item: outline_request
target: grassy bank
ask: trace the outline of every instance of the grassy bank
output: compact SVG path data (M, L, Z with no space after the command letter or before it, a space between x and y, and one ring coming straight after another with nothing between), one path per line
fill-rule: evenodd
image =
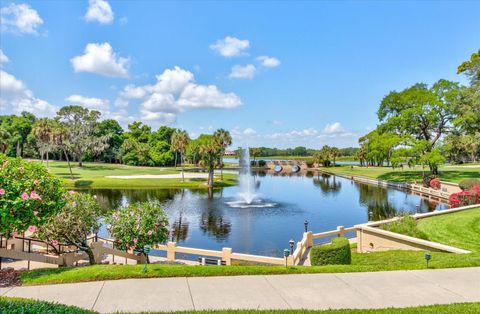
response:
M345 165L344 165L334 167L320 168L322 170L333 173L346 175L361 176L396 182L402 182L421 181L423 173L428 173L428 169L424 169L420 166L412 168L404 168L404 171L400 168L393 169L390 167L365 167ZM441 180L451 182L457 183L464 179L471 178L480 178L480 166L469 165L467 166L443 166L439 168L439 175Z
M130 166L117 164L95 163L84 163L82 167L78 167L77 163L72 163L73 180L72 181L67 163L55 161L49 163L49 170L56 175L64 180L66 186L70 188L173 188L206 188L206 178L186 178L184 182L179 178L132 179L128 179L108 178L108 176L156 175L177 175L181 174L181 167L148 167ZM224 180L220 182L220 175L215 175L216 187L227 186L231 186L236 184L236 175L230 174L224 174ZM186 167L186 172L193 169Z
M373 309L335 310L247 310L193 311L170 312L168 313L189 314L201 313L220 314L234 313L239 314L251 314L255 313L268 314L299 314L303 313L312 314L401 314L422 314L426 313L449 314L460 313L469 314L478 313L480 310L480 303L457 303L459 304L439 305L402 308ZM2 309L7 313L13 314L16 313L49 313L53 314L58 313L67 314L93 314L98 313L93 311L85 310L72 306L67 306L50 302L29 300L28 299L0 297L0 309Z
M155 264L150 265L148 273L141 273L142 265L100 265L81 267L46 269L40 269L22 273L22 283L28 285L75 282L132 278L167 277L196 277L219 276L258 275L287 274L356 272L425 269L424 251L412 251L394 250L366 254L352 253L352 265L335 265L304 267L300 266L291 267L273 266L233 266L229 267L213 266L208 267L200 266L167 265ZM435 252L431 252L432 258L429 264L429 268L447 268L480 266L480 207L462 212L427 218L419 222L419 227L430 240L471 250L472 254L459 254Z

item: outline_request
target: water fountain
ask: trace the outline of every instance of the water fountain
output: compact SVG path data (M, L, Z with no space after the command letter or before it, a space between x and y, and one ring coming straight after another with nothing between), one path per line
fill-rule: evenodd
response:
M240 192L238 193L235 201L231 201L226 203L231 207L238 208L251 208L274 207L278 204L274 203L269 203L265 202L260 198L260 194L256 193L257 185L255 181L255 177L251 173L251 165L249 147L241 149L241 156L239 162L240 166L239 177L239 188Z

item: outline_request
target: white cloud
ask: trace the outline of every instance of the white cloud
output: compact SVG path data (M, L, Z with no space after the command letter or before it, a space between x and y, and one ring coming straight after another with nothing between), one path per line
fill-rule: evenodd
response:
M338 121L334 123L330 124L327 124L323 130L323 133L328 134L335 134L344 133L345 131L345 130Z
M276 66L280 65L280 60L276 58L267 56L261 56L257 57L257 60L260 61L262 66L267 67L278 67Z
M246 128L243 132L244 135L248 136L252 136L258 133L253 129L251 128Z
M47 101L34 97L33 92L27 88L26 84L12 75L0 69L0 106L5 112L17 114L21 113L23 111L27 111L39 116L54 116L59 107L49 104Z
M249 48L250 44L248 40L241 40L234 37L226 36L224 39L218 40L213 44L210 45L210 49L215 51L221 55L228 58L236 56L243 54L245 50Z
M31 8L30 5L22 3L23 4L16 4L12 3L8 6L0 8L0 27L2 31L16 33L37 34L37 28L43 24L43 21L36 10Z
M73 104L80 105L89 109L91 109L103 111L107 111L109 108L109 100L105 99L101 99L92 97L86 97L79 95L75 94L70 96L65 99L68 102Z
M256 70L255 66L251 64L249 64L244 66L238 65L236 65L232 67L231 72L229 76L231 78L246 78L251 79L254 77Z
M87 11L85 15L85 19L87 22L91 22L95 21L101 24L111 24L114 18L114 15L110 5L106 0L89 0L89 5Z
M1 49L0 50L0 63L2 63L9 62L9 58L5 55Z
M193 73L176 66L172 69L167 69L161 74L156 76L156 83L140 86L128 85L120 92L115 104L118 108L124 108L128 106L129 100L140 100L140 107L141 119L159 122L163 124L169 124L174 122L177 114L189 109L208 108L217 108L224 109L233 108L241 105L241 100L235 93L225 93L219 90L217 86L213 85L202 85L195 82Z
M87 44L83 55L74 57L70 60L75 72L89 72L111 77L128 77L129 58L118 57L108 42L102 43L104 44L92 43Z

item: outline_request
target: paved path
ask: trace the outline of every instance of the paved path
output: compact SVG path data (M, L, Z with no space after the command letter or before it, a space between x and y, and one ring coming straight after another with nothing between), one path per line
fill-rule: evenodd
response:
M132 279L124 280L42 286L0 288L0 295L14 297L22 297L39 299L74 305L104 313L120 311L132 312L145 311L162 311L214 309L305 309L401 307L462 302L480 302L480 267L453 269L360 273L257 276L178 278Z

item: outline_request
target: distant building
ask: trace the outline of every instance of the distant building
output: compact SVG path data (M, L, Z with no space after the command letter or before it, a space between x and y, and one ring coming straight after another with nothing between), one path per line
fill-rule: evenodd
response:
M236 156L236 151L232 150L226 150L225 153L226 156Z

